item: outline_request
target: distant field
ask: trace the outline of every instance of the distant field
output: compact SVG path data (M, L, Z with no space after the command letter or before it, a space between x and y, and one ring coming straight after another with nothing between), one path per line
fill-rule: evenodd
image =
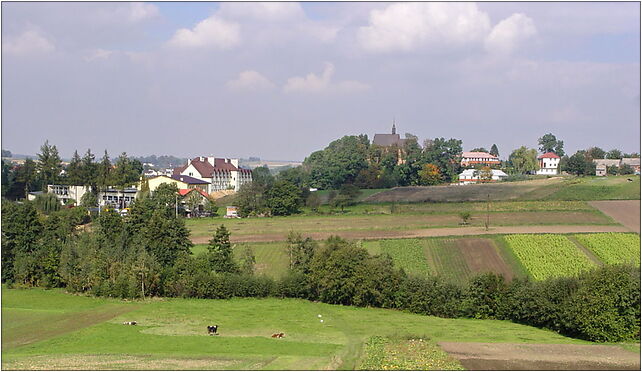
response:
M273 278L277 278L283 275L286 271L289 265L289 259L286 252L286 242L275 242L273 243L251 243L233 244L234 255L238 259L246 247L250 247L256 259L255 270L255 274L264 274ZM192 253L196 255L207 251L207 244L196 244L192 249Z
M378 231L392 231L460 226L461 218L455 211L458 206L454 206L452 212L445 212L449 207L436 206L443 209L444 213L422 213L418 211L406 214L379 214L307 216L303 215L283 217L234 219L214 218L188 219L185 224L191 232L191 237L211 237L219 225L224 224L232 234L232 238L242 236L255 236L280 234L286 235L292 230L303 234L313 232ZM519 211L500 211L490 212L490 221L493 226L554 225L612 225L616 223L611 218L586 204L582 205L571 205L570 210L555 209L551 210ZM484 226L486 213L481 211L473 211L469 226ZM503 210L510 210L510 206L502 205ZM550 208L557 208L553 202ZM535 208L537 204L532 204L530 208ZM544 203L540 208L547 208Z
M640 266L640 247L641 245L640 236L636 234L612 233L599 233L597 234L587 234L575 235L575 237L582 245L590 250L602 261L607 264L630 263Z
M640 199L640 176L628 176L592 177L560 177L545 179L514 182L504 182L492 184L436 186L416 187L398 187L376 194L364 199L364 202L374 203L387 202L444 202L485 201L489 199L493 201L526 200L599 200ZM633 182L626 181L631 178Z
M542 280L553 277L575 276L581 272L596 266L579 248L564 235L543 234L539 235L523 234L525 235L509 235L504 238L509 246L535 280Z
M427 336L434 342L495 342L571 344L591 344L586 342L561 336L553 332L503 321L463 319L444 319L390 310L331 305L294 299L241 299L219 300L177 299L149 299L145 301L117 301L65 294L58 290L10 290L3 286L2 295L3 325L9 325L20 320L20 326L2 328L2 369L46 369L50 370L89 369L213 369L279 369L356 369L364 342L374 336L393 337ZM122 307L129 311L106 318L97 318L90 324L81 324L72 330L56 321L56 310L79 313L92 309L98 315L105 304ZM24 344L18 342L26 332L41 333L43 324L49 324L55 332ZM417 362L430 362L428 353L419 355L411 349L397 355L418 358ZM218 324L220 336L207 336L206 325ZM284 331L285 339L271 339L270 334ZM138 326L124 326L122 321L137 320ZM322 315L323 323L319 322L318 314Z

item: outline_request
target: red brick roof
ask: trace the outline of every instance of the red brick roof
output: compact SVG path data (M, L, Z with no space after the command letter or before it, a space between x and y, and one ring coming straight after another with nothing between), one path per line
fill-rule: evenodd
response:
M200 173L201 177L206 178L210 178L215 173L219 173L235 171L239 171L242 173L250 173L251 170L242 168L238 168L230 162L226 162L226 159L222 158L214 158L214 167L205 157L202 161L200 156L192 159L190 163ZM190 164L174 169L173 174L181 174Z
M559 156L552 152L548 152L543 154L539 156L538 155L538 159L547 158L560 158Z
M203 196L207 198L208 196L208 194L203 191L199 189L179 189L179 194L182 196L184 196L188 194L193 191L197 191L198 192Z

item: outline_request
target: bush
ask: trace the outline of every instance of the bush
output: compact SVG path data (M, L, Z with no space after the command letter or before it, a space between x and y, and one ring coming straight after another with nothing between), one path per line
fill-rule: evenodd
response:
M414 313L444 317L450 318L459 316L459 310L462 297L462 293L461 288L453 284L448 283L441 277L432 276L425 278L413 277L409 277L402 282L399 289L397 297L397 307Z

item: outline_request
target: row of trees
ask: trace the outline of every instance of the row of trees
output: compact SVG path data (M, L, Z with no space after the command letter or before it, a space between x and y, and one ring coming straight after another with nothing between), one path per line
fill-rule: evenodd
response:
M129 157L123 152L113 164L106 150L102 158L97 162L93 153L88 149L82 158L76 150L72 158L67 166L63 166L59 153L55 145L50 145L47 140L41 147L37 157L37 161L27 158L23 164L13 167L2 161L2 196L9 199L14 200L25 198L30 191L46 191L47 185L52 184L91 186L95 190L105 188L109 186L126 187L138 182L143 171L143 167L140 161Z
M65 209L46 215L38 211L32 203L2 203L2 281L17 285L55 287L102 296L130 298L157 296L209 298L252 297L292 297L345 305L383 307L436 316L500 319L551 329L570 336L596 341L616 342L640 337L640 268L624 266L606 266L573 278L565 278L536 282L518 279L507 283L502 276L487 274L473 278L466 286L455 285L438 276L418 277L409 276L396 267L388 255L371 255L357 243L333 236L321 244L295 233L291 233L284 248L289 259L289 270L278 280L254 274L255 258L249 247L236 253L225 226L218 227L205 252L195 256L190 253L191 243L182 220L173 216L170 200L173 190L163 186L152 195L136 201L129 216L124 218L114 213L102 213L91 232L76 227L86 222L84 215L75 215L81 208Z

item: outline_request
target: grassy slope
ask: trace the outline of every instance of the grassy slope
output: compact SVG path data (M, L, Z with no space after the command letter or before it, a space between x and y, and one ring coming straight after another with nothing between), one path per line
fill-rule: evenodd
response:
M565 182L563 186L547 196L543 199L550 200L623 200L640 199L640 176L631 176L587 177L571 179ZM632 179L634 182L628 182L627 179Z
M375 335L390 337L424 335L436 341L563 343L587 343L582 341L564 337L552 332L502 321L459 319L445 319L417 315L391 310L337 306L292 299L234 299L230 300L156 299L136 303L137 308L131 312L97 324L27 345L3 350L3 367L8 368L24 361L54 359L58 361L73 358L80 360L91 355L125 356L134 355L154 360L185 358L208 358L212 361L235 361L221 365L208 364L202 368L254 368L313 369L328 366L332 368L354 368L362 343L368 338ZM31 309L48 310L52 298L70 312L99 307L105 300L63 294L59 291L3 289L2 294L2 309L20 310L25 298L30 297ZM221 337L207 337L205 325L219 324ZM29 320L28 311L20 327L36 331L34 327L40 319ZM3 331L3 343L10 342L16 336L15 329ZM273 332L285 332L286 338L278 341L269 337ZM120 324L126 320L137 320L140 325L133 327ZM14 314L5 316L8 323L12 321ZM322 314L325 323L320 323L317 314ZM126 306L131 304L113 300ZM142 369L149 364L137 366Z

